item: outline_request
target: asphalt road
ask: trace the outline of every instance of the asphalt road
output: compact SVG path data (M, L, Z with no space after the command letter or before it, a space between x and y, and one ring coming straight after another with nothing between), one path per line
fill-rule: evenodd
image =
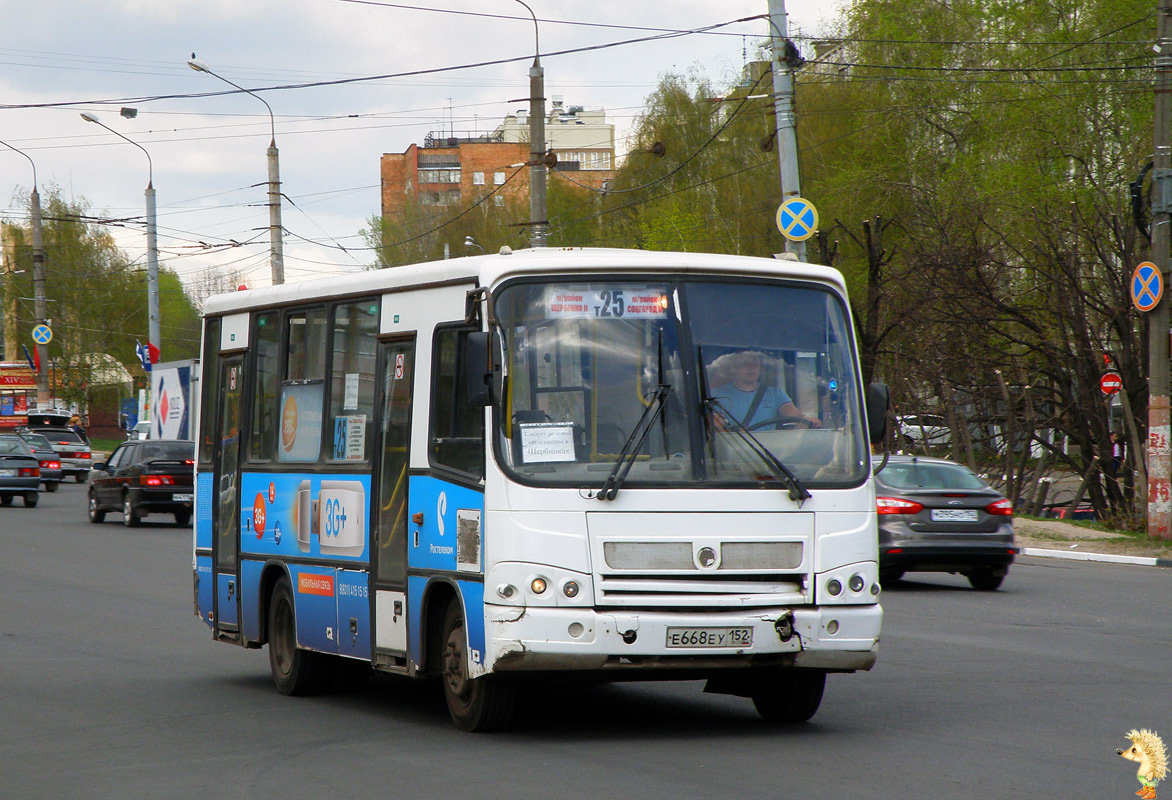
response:
M631 684L536 691L527 701L515 732L489 735L462 734L449 723L438 688L380 676L359 692L303 699L282 697L271 687L266 653L215 643L193 613L189 531L165 520L126 530L115 513L101 526L85 521L83 485L65 484L36 508L0 507L0 799L21 798L498 798L597 797L620 798L924 798L1135 797L1135 765L1116 756L1131 728L1148 727L1172 736L1172 644L1166 607L1172 598L1172 570L1026 559L1014 567L1000 592L978 593L956 576L915 577L883 592L886 614L879 664L869 673L831 676L818 715L807 725L774 729L762 723L745 699L702 695L700 683Z

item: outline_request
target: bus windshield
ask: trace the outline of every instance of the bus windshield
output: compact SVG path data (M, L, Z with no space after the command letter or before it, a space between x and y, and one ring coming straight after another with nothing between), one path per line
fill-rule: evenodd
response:
M639 281L594 279L514 283L501 289L493 307L504 340L506 389L500 411L497 444L500 461L517 480L533 484L601 488L625 451L631 464L624 486L731 485L775 488L788 482L787 471L807 488L855 487L867 477L867 452L846 311L839 296L816 284L742 280Z

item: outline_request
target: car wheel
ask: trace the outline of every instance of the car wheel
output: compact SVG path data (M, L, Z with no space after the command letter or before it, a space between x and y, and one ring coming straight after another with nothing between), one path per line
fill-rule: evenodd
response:
M83 473L77 473L74 477L76 483L86 483L87 476Z
M182 511L178 511L174 513L177 526L187 526L190 522L192 514L190 508Z
M59 486L59 482L55 481L45 482L44 487L45 491L52 493L57 491Z
M0 505L5 506L10 506L13 502L14 496L10 494L7 494L0 496Z
M36 507L39 499L39 494L35 491L27 492L23 495L24 506L30 508Z
M140 525L141 519L131 500L129 492L123 494L123 522L126 527L136 527Z
M282 578L274 587L269 608L268 633L268 647L271 672L276 687L281 694L295 696L314 694L321 691L329 681L332 663L325 654L299 648L297 644L294 601L288 578Z
M468 669L469 658L463 612L458 598L453 598L446 613L442 631L442 652L441 656L442 678L445 698L451 716L458 729L471 732L481 732L504 729L511 721L515 707L516 689L512 684L496 680L491 676L471 678Z
M880 584L893 584L901 580L905 573L904 570L891 569L893 570L880 570Z
M966 576L974 589L982 591L993 591L999 588L1003 581L1005 575L998 575L989 570L981 570L968 573Z
M757 711L766 721L776 723L802 723L810 719L819 708L824 692L826 673L821 671L796 669L779 669L770 671L756 678L750 696Z
M90 523L103 523L106 513L104 510L99 510L96 496L93 490L89 491L88 508L88 512Z

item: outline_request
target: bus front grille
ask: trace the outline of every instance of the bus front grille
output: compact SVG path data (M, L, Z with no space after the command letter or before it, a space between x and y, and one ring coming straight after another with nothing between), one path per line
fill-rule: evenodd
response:
M745 574L735 575L706 572L702 575L660 574L603 574L598 576L597 585L599 606L674 606L707 607L723 606L760 607L801 603L807 601L804 594L805 576L800 574Z

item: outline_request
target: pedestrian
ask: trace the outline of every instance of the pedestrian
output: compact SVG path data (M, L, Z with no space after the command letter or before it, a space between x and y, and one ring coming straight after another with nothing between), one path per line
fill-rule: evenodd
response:
M1116 431L1112 431L1110 435L1112 475L1118 476L1122 468L1125 455L1125 447L1121 435Z
M69 429L77 434L88 444L89 441L85 429L82 427L80 417L75 414L70 419L68 427Z

